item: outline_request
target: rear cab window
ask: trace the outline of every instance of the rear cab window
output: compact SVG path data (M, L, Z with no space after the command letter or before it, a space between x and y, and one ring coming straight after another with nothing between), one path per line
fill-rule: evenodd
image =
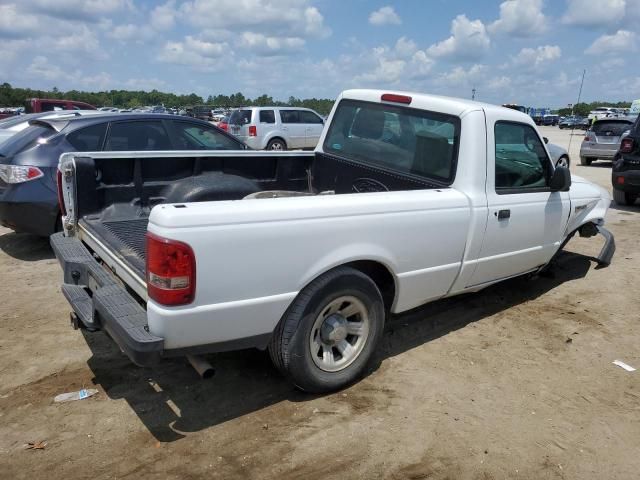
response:
M455 176L460 134L460 119L455 116L434 112L390 105L351 100L342 100L336 110L323 146L325 152L349 159L378 166L387 170L424 177L448 185L452 183Z

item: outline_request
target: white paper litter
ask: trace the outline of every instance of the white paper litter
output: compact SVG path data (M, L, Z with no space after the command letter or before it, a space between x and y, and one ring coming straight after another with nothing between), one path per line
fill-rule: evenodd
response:
M624 369L629 372L632 372L636 370L635 368L631 366L620 360L616 360L612 362L612 363Z

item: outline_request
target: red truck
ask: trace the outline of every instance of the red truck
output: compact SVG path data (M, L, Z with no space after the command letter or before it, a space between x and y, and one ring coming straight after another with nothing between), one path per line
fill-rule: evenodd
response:
M46 99L32 98L25 101L25 113L35 113L60 110L96 110L96 107L83 102L63 99Z

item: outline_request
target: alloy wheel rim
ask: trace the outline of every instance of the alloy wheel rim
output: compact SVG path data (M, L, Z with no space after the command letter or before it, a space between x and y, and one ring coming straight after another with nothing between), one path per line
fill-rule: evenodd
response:
M320 369L327 372L337 372L346 368L356 360L364 348L369 335L370 325L368 311L363 302L354 296L342 296L333 300L324 306L315 321L311 330L309 340L309 347L312 359L315 365Z

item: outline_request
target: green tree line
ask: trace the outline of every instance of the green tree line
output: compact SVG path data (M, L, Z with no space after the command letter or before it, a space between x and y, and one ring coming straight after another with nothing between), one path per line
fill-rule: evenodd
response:
M206 99L193 93L186 95L179 95L153 90L149 92L145 91L114 90L95 92L88 92L75 90L61 91L55 87L51 90L41 90L13 87L7 82L0 84L0 107L14 107L23 106L26 99L31 98L46 98L76 100L88 103L97 107L110 106L121 108L131 108L148 105L163 105L167 107L181 107L206 104L219 107L264 106L270 105L279 106L292 106L310 108L322 114L328 114L334 102L330 99L298 99L290 96L287 102L278 101L265 94L253 99L246 97L240 92L230 95L209 95Z
M587 116L589 113L591 111L598 107L604 107L627 108L631 107L631 102L623 101L614 103L610 102L602 101L595 101L590 103L584 103L582 102L574 105L573 109L574 115L583 116ZM558 110L558 115L564 116L571 115L572 109L568 107L566 108L562 108Z

